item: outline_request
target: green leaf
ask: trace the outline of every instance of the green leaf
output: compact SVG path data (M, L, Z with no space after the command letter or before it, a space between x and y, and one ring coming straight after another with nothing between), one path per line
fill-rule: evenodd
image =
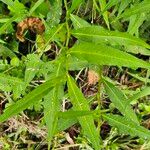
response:
M72 4L69 10L71 12L78 8L80 4L82 4L84 0L72 0Z
M67 82L69 95L70 97L70 101L72 102L73 106L73 110L76 111L88 111L90 110L88 104L87 100L84 97L82 93L76 85L73 79L69 76L68 75L68 80ZM96 128L94 124L94 120L92 116L86 116L82 117L78 117L79 123L80 123L85 135L88 137L95 150L99 150L100 148L100 139L99 134L96 130Z
M13 0L0 0L2 2L9 6L12 6L13 4Z
M0 39L0 43L2 44L6 44L6 42Z
M103 78L104 88L105 86L106 92L108 95L110 99L118 110L127 118L130 120L132 120L132 121L137 123L138 125L139 123L137 117L134 112L131 108L129 101L126 98L120 89L116 88L114 85Z
M129 4L131 1L132 0L121 0L121 1L118 11L118 15L120 15L125 9Z
M125 10L118 18L119 19L123 17L124 18L129 17L136 14L140 14L145 12L149 12L150 10L150 5L149 1L145 0L143 1L142 2L137 4L138 5L135 5L131 8Z
M49 146L51 145L51 141L53 137L56 132L58 124L58 115L57 115L58 113L61 109L61 100L64 94L64 90L63 83L61 83L59 84L53 88L50 92L44 99L44 117L48 131L48 136ZM54 76L56 77L60 76L63 68L63 59L57 60L58 64L56 70L55 68ZM62 77L64 75L63 73Z
M7 108L3 114L1 115L0 116L0 122L2 122L15 115L19 113L27 108L31 106L35 103L41 99L46 95L47 95L52 88L57 84L61 82L62 82L63 79L59 77L57 78L52 78L44 83L40 85L35 89L28 94L26 96L15 103L8 107Z
M108 12L106 10L104 13L103 10L105 9L106 5L106 0L99 0L100 7L102 12L103 12L102 14L106 24L109 30L110 28L108 17Z
M29 16L33 14L32 13L45 1L43 0L38 0L30 10L29 12Z
M123 45L129 45L127 44L135 45L144 46L142 47L150 48L150 45L149 45L142 40L131 35L127 33L123 32L113 31L105 30L104 28L97 26L92 26L90 27L80 28L72 31L73 36L74 36L79 39L84 41L96 43L105 43Z
M131 55L127 53L111 47L103 44L99 44L89 43L82 42L80 43L75 45L70 49L69 54L72 54L70 55L75 56L80 59L84 59L88 61L90 63L98 65L109 65L124 66L134 68L145 68L149 69L150 68L150 64Z
M69 56L68 58L68 62L69 70L80 70L84 68L89 66L88 61L84 60L79 60L78 58Z
M121 0L112 0L108 1L108 2L103 11L104 12L113 6L117 5Z
M51 28L52 27L53 27L59 24L62 13L62 0L53 0L53 2L51 2L51 6L50 10L47 15L47 20L46 20Z
M16 16L14 16L10 18L7 20L8 21L4 23L0 28L0 34L6 33L6 32L8 29L9 26L11 29L11 24L16 18Z
M60 98L62 98L63 87L61 86L58 86L54 87L44 99L44 117L46 124L48 133L47 138L51 146L51 141L53 137L56 132L58 124L58 117L57 115L58 113L61 109L61 103Z
M0 73L0 90L9 92L13 91L13 97L17 98L18 97L21 95L24 89L25 82L24 84L23 80L19 79L20 78L10 76L2 73Z
M128 31L126 31L132 35L134 35L135 33L136 37L139 37L139 27L143 24L144 20L146 20L147 17L145 13L141 13L143 14L132 15L130 18L130 21L128 27Z
M25 63L26 64L25 77L25 81L27 85L28 85L39 71L43 63L40 59L38 55L34 54L29 54L28 56L27 54L27 59Z
M150 95L150 87L145 87L144 89L130 97L129 101L132 103L132 101L138 100L138 99L143 97L146 96Z
M17 0L15 0L13 3L13 5L9 5L8 7L10 11L11 12L16 15L19 16L20 15L24 15L27 11L25 6Z
M60 118L58 121L57 128L56 129L56 133L58 133L67 129L77 123L79 121L75 118L71 118L69 119L64 118Z
M17 57L13 51L6 47L1 44L0 45L0 56L6 57L10 57L11 59L15 57Z
M81 18L75 15L71 14L70 13L70 18L72 22L75 29L86 27L92 26L88 23L88 22Z
M50 10L51 8L50 1L45 1L39 5L36 9L35 11L34 9L34 14L40 15L43 19L45 17L46 19L47 14ZM44 21L44 23L45 23L45 22Z
M103 119L107 120L110 124L111 125L117 128L119 131L121 133L129 135L130 134L132 136L138 136L146 140L150 140L150 131L143 127L138 125L134 122L131 122L133 121L127 119L127 118L116 115L107 114L102 116L105 118Z
M89 115L94 115L95 111L78 111L68 110L70 111L63 112L59 112L58 115L59 117L64 118L76 118Z
M127 73L136 79L138 79L138 80L143 82L146 83L150 83L150 79L144 78L138 75L139 74L134 74L129 72Z
M135 46L131 45L127 45L126 47L125 45L125 51L128 52L135 54L140 54L148 56L150 56L150 50L140 46L134 45Z

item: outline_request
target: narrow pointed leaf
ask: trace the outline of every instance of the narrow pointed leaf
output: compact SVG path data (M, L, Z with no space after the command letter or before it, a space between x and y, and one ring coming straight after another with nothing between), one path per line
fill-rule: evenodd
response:
M103 10L105 9L106 5L106 0L99 0L100 8L101 8L101 12L103 12L102 14L108 29L110 29L109 21L108 16L108 12L106 10L104 13Z
M60 118L58 121L57 128L56 129L56 133L58 133L67 129L77 123L78 123L78 122L77 118L70 118L68 119L64 118Z
M143 98L142 97L150 95L150 87L145 87L144 89L139 92L135 94L131 97L130 97L129 101L131 102L139 99L139 98Z
M88 111L90 110L88 104L87 100L84 97L82 93L76 85L72 78L69 76L68 75L68 80L67 82L68 86L68 90L70 98L71 101L73 105L74 111ZM79 123L80 123L85 135L87 136L93 146L95 150L99 150L100 148L100 140L99 133L98 133L94 124L94 120L92 116L86 116L82 117L78 117Z
M132 120L132 121L137 123L138 125L139 123L137 117L134 112L131 108L130 104L128 100L121 91L121 90L115 87L114 85L103 78L103 80L104 86L108 95L110 99L118 110L127 118L130 120Z
M93 114L97 112L93 111L74 111L70 110L72 111L60 112L59 111L58 116L62 118L75 118L89 115L95 115Z
M145 0L143 1L140 3L139 3L131 8L130 8L125 11L123 11L125 12L121 14L118 18L120 18L125 17L123 18L128 17L129 17L136 14L140 14L145 12L149 12L150 10L150 5L149 1Z
M146 83L150 83L150 79L145 78L138 75L139 74L134 74L129 72L127 73L136 79L138 79L138 80L143 82Z
M57 85L51 90L47 96L45 96L43 104L44 104L44 117L46 124L48 132L47 137L50 145L51 143L51 141L53 137L56 132L58 125L58 118L59 120L57 113L58 115L58 113L61 109L61 100L64 94L64 89L63 84L65 83L61 82ZM61 75L62 75L62 77L66 74L62 71L63 65L63 59L57 59L54 65L54 76L57 77Z
M2 73L0 73L0 90L7 92L12 92L13 90L13 97L16 98L17 98L24 92L25 88L25 82L19 78L10 76Z
M87 42L100 43L106 43L122 45L126 45L130 44L133 45L137 45L142 46L146 48L150 48L150 45L149 45L142 40L133 36L129 34L124 32L114 31L110 31L103 28L99 26L92 26L90 27L85 27L77 29L72 31L73 36L74 36L80 40L87 41Z
M119 131L121 133L133 136L138 136L146 140L146 139L150 140L150 131L145 128L141 126L140 126L124 117L122 117L117 115L105 114L107 115L103 115L104 119L108 121L110 125L111 125L117 128Z
M50 144L51 142L51 141L56 131L57 126L58 122L58 118L57 114L60 110L61 102L59 98L59 95L62 94L58 92L61 92L59 91L64 89L63 88L62 86L60 90L60 88L61 87L58 86L54 87L44 99L44 117L46 124L48 132L47 138Z
M31 15L44 1L45 0L38 0L31 9L30 8L29 15Z
M118 4L118 2L119 4L121 0L112 0L108 1L108 2L106 6L103 11L104 12L109 9L113 6Z
M149 69L150 68L150 64L131 55L127 53L111 47L103 44L99 44L87 43L83 42L75 45L71 48L69 53L73 56L75 56L80 59L84 59L88 61L89 63L103 65L109 65L120 66L124 66L134 68L145 68Z
M119 7L118 11L118 15L120 15L125 9L129 4L130 2L131 4L131 0L126 1L128 0L122 0Z
M88 22L81 18L75 15L71 14L70 13L70 18L72 22L75 29L86 27L92 26L88 23Z
M70 13L71 12L78 8L80 4L82 4L84 0L72 0L72 4L70 9Z
M51 79L40 85L35 89L28 94L23 98L7 108L6 108L5 112L1 115L0 116L0 122L2 122L15 115L19 113L25 109L31 106L35 103L41 99L47 94L48 94L51 89L57 84L61 82L63 80L60 78L51 78Z

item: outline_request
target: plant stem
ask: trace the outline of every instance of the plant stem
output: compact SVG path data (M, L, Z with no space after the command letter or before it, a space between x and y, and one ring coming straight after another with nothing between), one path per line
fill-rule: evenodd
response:
M68 22L69 18L69 12L67 4L67 0L64 0L65 7L66 11L66 23L65 21L66 25L67 33L66 42L66 44L65 45L67 49L68 47L70 36L70 31Z

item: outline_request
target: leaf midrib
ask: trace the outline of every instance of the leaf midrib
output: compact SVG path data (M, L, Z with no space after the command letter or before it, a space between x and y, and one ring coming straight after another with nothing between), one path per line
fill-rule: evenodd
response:
M100 57L104 57L116 59L121 60L119 61L125 60L127 63L127 61L131 63L135 63L135 60L133 60L133 61L125 58L121 58L116 56L111 56L98 53L94 52L91 53L82 51L83 50L79 51L75 50L70 52L71 53L84 54L91 55L89 56L93 55L96 56L94 55L98 56L97 55ZM143 66L146 65L147 65L146 69L148 66L148 64L145 64L141 66L145 67ZM133 58L133 59L137 59L137 61L139 61L137 58ZM137 64L141 63L141 62L138 62L139 63ZM145 62L143 62L143 63L147 63ZM140 60L141 61L143 60ZM112 63L111 62L111 64L112 64ZM113 64L114 64L114 63L113 62ZM115 64L116 64L116 63L115 62ZM117 64L118 64L118 63L117 62ZM134 66L134 65L133 64L133 66ZM150 69L150 66L149 67Z

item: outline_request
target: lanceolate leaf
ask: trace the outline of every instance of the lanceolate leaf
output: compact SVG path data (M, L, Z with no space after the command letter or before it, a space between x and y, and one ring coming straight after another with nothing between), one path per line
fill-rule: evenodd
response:
M118 11L118 15L120 15L125 9L129 4L131 1L131 0L126 1L128 0L121 0L121 1Z
M70 13L71 12L78 8L80 4L82 4L84 0L72 0L72 4L70 9Z
M106 10L104 13L103 10L105 9L106 5L106 0L99 0L100 8L101 8L101 12L103 12L102 14L106 24L108 28L109 30L110 28L108 16L108 12Z
M131 97L130 97L129 101L131 102L135 100L139 100L138 99L143 97L146 96L150 95L150 87L145 87L144 89L139 92L135 94Z
M75 15L71 14L70 13L70 18L73 23L74 28L76 29L80 28L87 27L91 26L88 22L81 18Z
M68 128L72 126L78 122L77 118L72 118L68 119L64 118L60 118L58 121L57 127L56 130L57 128L56 133L58 133L67 129Z
M103 11L103 12L107 10L113 6L118 4L121 0L112 0L108 1L108 2L106 6Z
M73 36L74 36L79 39L84 41L96 43L106 43L122 45L126 45L130 44L133 45L137 45L142 46L146 48L150 48L150 45L149 45L142 40L133 36L129 34L124 32L112 31L107 30L99 26L92 26L90 27L86 27L77 29L72 31Z
M129 72L127 73L136 79L138 79L138 80L143 82L146 83L150 83L150 79L145 78L138 75L139 74L134 74Z
M62 92L64 92L63 83L59 83L61 84L56 85L49 93L44 99L44 118L47 126L48 132L48 140L50 144L53 137L56 132L58 124L58 117L57 115L61 108L59 107L61 107L61 103L60 99L61 99L64 93ZM56 61L58 62L57 69L55 71L54 76L57 77L61 74L63 67L63 62L58 60Z
M128 100L121 91L122 90L120 90L114 86L114 85L103 78L104 88L105 86L106 91L110 98L110 99L118 110L127 118L130 120L132 120L132 121L137 123L138 125L139 123L137 117L134 112L131 108L130 104Z
M119 131L121 133L133 136L138 136L146 140L146 139L150 140L150 131L143 127L138 125L130 120L127 119L127 118L116 115L107 114L102 116L105 118L103 119L107 120L110 124L111 125L117 128Z
M31 9L30 8L29 15L31 15L44 1L45 0L38 0Z
M0 90L10 92L14 91L13 92L13 96L14 98L18 97L24 92L25 86L25 82L22 81L24 80L18 79L20 78L10 76L5 74L0 73Z
M0 56L3 56L7 58L8 57L13 58L14 57L18 57L14 54L16 53L13 53L10 49L6 47L1 44L0 45Z
M56 132L58 124L58 117L57 115L60 110L61 103L60 98L61 93L63 89L63 87L62 86L58 86L54 87L44 99L44 117L46 124L48 133L47 137L50 144L53 137Z
M150 10L150 2L147 0L145 0L140 3L136 5L131 8L130 8L125 11L123 11L125 12L121 14L118 18L127 17L129 17L135 14L140 14L144 12L149 12Z
M134 68L145 68L149 69L150 68L150 64L131 55L127 53L111 47L103 44L99 44L89 43L82 42L78 44L77 44L70 49L69 54L70 54L79 58L80 59L86 59L89 63L103 65L107 65L124 66Z
M95 111L89 111L91 110L87 111L74 111L70 110L72 111L60 112L59 111L58 116L62 118L77 118L81 116L81 117L84 116L89 115L93 115L97 112Z
M0 0L2 2L9 6L12 6L13 4L13 0Z
M67 82L68 86L68 90L70 98L71 101L73 105L74 111L88 111L90 110L88 104L87 100L84 97L82 93L78 88L73 80L70 76L68 76L68 80ZM92 116L85 116L83 117L78 117L79 123L80 123L85 135L86 135L92 144L95 150L99 150L100 148L100 139L99 134L96 130L96 128L94 124L94 120Z
M60 79L60 77L58 78L52 78L39 86L28 94L23 98L22 99L18 101L14 104L8 107L2 115L0 115L0 122L2 122L15 115L19 113L30 106L31 106L35 103L41 99L47 94L49 93L49 92L54 86L62 81L62 76Z
M57 26L59 23L61 18L62 12L62 0L52 0L51 1L50 0L51 6L50 10L47 15L47 21L49 26L52 27Z

